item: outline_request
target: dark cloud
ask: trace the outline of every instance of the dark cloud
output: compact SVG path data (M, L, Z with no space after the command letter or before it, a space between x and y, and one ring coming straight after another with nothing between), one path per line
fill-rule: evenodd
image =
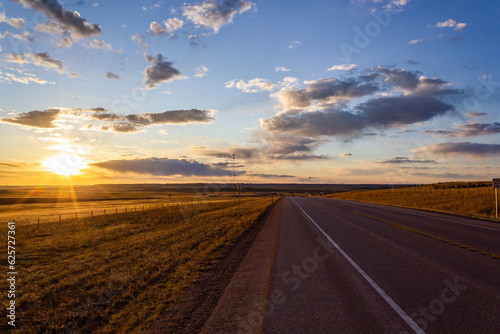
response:
M35 110L19 114L19 115L14 118L2 118L1 121L6 123L10 123L25 126L39 128L48 128L46 129L56 128L56 125L54 123L61 111L58 109L50 109L41 111Z
M11 0L31 9L44 13L47 17L56 21L74 32L77 36L84 37L88 37L94 35L101 35L101 29L98 24L90 24L86 19L81 17L79 13L68 10L62 7L57 0Z
M212 150L205 147L194 147L193 149L196 153L200 155L213 157L223 159L232 159L234 153L237 160L251 160L259 158L262 158L263 154L259 148L241 148L233 147L223 151L219 150Z
M455 109L452 105L447 104L433 97L423 96L408 96L404 95L396 97L381 97L370 100L355 107L355 111L341 110L333 108L308 112L292 113L282 113L261 121L263 128L272 132L289 132L297 135L309 137L332 136L354 137L361 135L363 129L378 127L391 127L412 124L418 122L426 121Z
M330 158L324 155L318 156L320 155L308 154L283 154L279 155L268 155L267 158L274 160L286 160L295 161L314 160L321 160L330 159Z
M488 114L484 112L471 112L469 113L464 114L469 117L480 117L485 116Z
M334 78L329 78L325 79L317 80L307 82L307 89L292 89L284 88L273 95L279 99L281 106L284 110L288 110L303 109L312 106L313 102L317 102L324 106L339 103L354 98L372 94L379 89L377 85L370 83L366 83L359 80L352 79L344 81Z
M488 135L500 133L500 122L495 122L493 123L474 123L457 126L456 129L450 130L442 130L424 131L424 133L439 135L445 137L470 137L475 136Z
M202 123L208 123L215 119L212 110L189 109L185 110L172 110L159 113L130 114L128 115L119 115L101 108L94 109L91 109L90 119L94 120L111 122L114 124L100 125L88 125L86 129L105 131L119 132L123 133L140 131L140 128L146 126L164 124Z
M310 138L304 137L290 136L282 134L278 134L268 138L263 138L270 146L266 153L271 154L283 154L287 155L296 152L310 152L314 150L318 145L326 141L322 141Z
M245 175L250 177L267 178L296 178L296 177L292 175L281 174L247 174Z
M106 72L106 76L109 80L110 79L120 80L120 76L117 74L107 71Z
M173 67L171 62L165 61L164 62L162 54L158 53L155 57L145 53L145 57L148 63L154 63L144 70L145 84L148 89L152 89L156 88L159 83L171 81L175 79L182 79L186 76L181 75L180 71L174 67Z
M418 149L414 151L418 157L429 155L438 156L470 156L480 158L491 156L500 156L500 144L489 144L466 142L460 142L456 143L444 143L436 144L428 146Z
M434 160L424 160L410 159L406 157L394 157L394 158L378 161L377 160L378 163L389 164L434 164L437 162Z
M52 67L58 69L58 71L64 71L64 67L63 62L57 59L53 58L47 53L46 52L44 53L38 52L34 54L33 53L33 57L35 64L46 67Z
M305 82L306 88L298 88L296 80L287 85L282 84L282 90L272 95L278 98L282 111L272 117L261 120L261 128L275 136L285 134L308 140L325 136L340 137L346 140L371 134L373 130L398 127L427 121L455 110L454 106L441 100L451 95L462 94L462 91L450 88L451 84L439 78L431 78L424 76L421 72L387 68L379 66L352 78L341 79L331 78ZM352 101L360 97L370 97L364 102L353 105ZM279 147L279 144L270 143L272 147ZM317 144L309 145L314 149Z
M234 16L238 13L240 14L252 8L253 3L245 0L226 0L222 1L214 0L205 0L203 3L195 5L185 5L182 9L182 15L197 26L202 26L206 28L211 29L216 33L224 26L232 22Z
M91 164L97 167L107 169L119 173L128 173L143 174L159 176L184 176L188 177L195 176L231 176L233 175L232 171L216 167L211 165L189 160L181 159L155 158L141 158L143 159L123 160L112 160Z

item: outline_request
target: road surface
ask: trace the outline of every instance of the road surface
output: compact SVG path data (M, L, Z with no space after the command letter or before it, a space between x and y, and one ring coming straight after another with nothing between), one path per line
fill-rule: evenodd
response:
M260 308L261 321L249 318L240 324L238 332L287 333L500 333L500 224L453 216L408 209L322 198L286 197L282 202L277 235L262 308Z

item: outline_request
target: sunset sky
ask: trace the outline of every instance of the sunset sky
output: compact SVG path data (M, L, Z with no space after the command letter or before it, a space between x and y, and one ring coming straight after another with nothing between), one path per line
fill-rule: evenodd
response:
M232 182L233 168L239 183L426 183L446 181L485 180L500 176L500 2L496 0L343 0L279 1L257 0L152 1L4 0L0 3L0 185L186 182Z

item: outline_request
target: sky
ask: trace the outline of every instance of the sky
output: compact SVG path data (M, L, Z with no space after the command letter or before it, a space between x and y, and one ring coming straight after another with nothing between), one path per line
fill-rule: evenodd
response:
M500 61L500 2L493 0L334 0L288 1L248 0L152 1L112 0L2 0L0 10L0 185L214 182L263 183L354 183L415 184L454 181L490 180L500 176Z

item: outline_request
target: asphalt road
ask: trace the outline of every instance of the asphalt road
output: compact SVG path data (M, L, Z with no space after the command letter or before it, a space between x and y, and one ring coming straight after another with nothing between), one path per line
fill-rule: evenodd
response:
M321 198L287 198L283 200L276 242L262 315L264 315L260 333L500 333L500 224L453 216L401 208Z

